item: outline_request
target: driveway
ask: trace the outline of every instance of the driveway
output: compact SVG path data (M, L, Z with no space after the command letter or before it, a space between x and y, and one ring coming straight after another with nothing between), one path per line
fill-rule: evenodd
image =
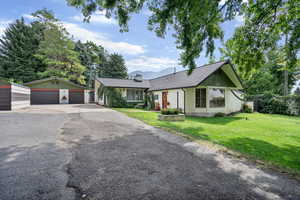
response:
M295 200L300 199L300 182L273 171L259 169L250 163L233 158L205 146L200 146L181 137L152 127L115 111L94 105L46 105L10 112L0 112L0 200L64 200L73 199L104 200L133 200L137 199L150 200L162 199L167 200L232 199L288 199Z

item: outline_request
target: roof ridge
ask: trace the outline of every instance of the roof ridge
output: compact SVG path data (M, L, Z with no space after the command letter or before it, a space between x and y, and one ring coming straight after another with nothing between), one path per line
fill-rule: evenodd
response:
M149 79L149 81L165 77L180 73L188 71L190 69L185 69L187 70L180 71L173 73L168 74L161 76L151 79ZM216 63L224 62L224 64L228 62L228 60L224 60L226 61L220 61L213 63L202 65L195 68L194 70L197 69L208 66L209 65L218 64Z
M42 79L36 80L29 82L24 83L25 87L27 85L38 83L39 83L51 80L60 80L68 83L72 85L74 85L78 87L85 88L85 86L75 83L70 80L65 80L67 79L55 76L51 76L53 77L50 77Z
M97 77L97 79L107 79L120 80L127 80L134 81L134 79L127 79L115 78L101 77ZM149 81L149 79L141 79L144 81Z

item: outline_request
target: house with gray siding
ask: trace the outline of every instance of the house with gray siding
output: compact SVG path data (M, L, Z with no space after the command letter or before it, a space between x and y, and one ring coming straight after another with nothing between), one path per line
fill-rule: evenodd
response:
M143 102L146 93L152 93L154 96L155 106L160 109L167 108L174 108L181 109L186 115L195 116L212 116L216 113L221 112L227 114L240 111L242 107L242 102L240 99L240 91L243 87L239 77L230 61L223 61L198 67L189 75L186 71L177 72L153 79L149 80L144 80L137 76L135 79L123 79L97 78L95 84L95 99L99 104L106 105L106 96L97 97L97 92L100 86L116 88L120 89L123 98L128 102Z

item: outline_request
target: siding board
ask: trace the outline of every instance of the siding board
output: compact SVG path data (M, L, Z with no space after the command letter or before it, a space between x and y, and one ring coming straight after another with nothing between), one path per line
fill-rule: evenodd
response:
M6 86L8 85L4 86L1 86L0 89L0 110L11 110L11 87L10 85Z

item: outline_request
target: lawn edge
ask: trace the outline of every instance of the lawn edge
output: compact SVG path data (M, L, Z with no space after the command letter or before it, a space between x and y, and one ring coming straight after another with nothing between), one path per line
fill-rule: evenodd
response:
M197 139L192 136L188 135L184 133L173 130L173 129L151 124L146 121L128 115L127 112L119 110L120 109L114 108L113 110L124 114L129 117L140 121L146 124L151 126L171 133L182 137L201 145L204 145L209 148L213 148L218 152L223 153L227 155L238 159L242 161L247 161L253 163L257 167L261 169L266 169L273 170L280 173L296 179L300 182L300 172L298 172L293 169L291 169L287 167L282 167L268 161L262 160L255 158L255 156L251 155L243 154L237 151L228 148L220 144L218 144L212 141L201 139Z

